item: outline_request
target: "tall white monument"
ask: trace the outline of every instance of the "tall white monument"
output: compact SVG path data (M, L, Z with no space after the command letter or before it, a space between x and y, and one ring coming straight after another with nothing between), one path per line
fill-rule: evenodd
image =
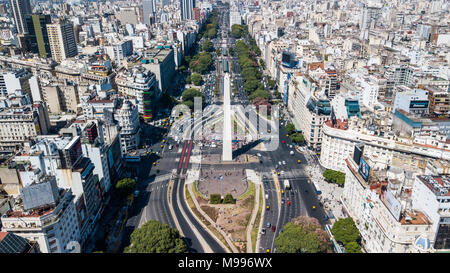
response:
M223 150L222 161L232 161L232 138L231 115L231 87L230 74L225 72L224 81L224 95L223 112L224 116L223 121Z

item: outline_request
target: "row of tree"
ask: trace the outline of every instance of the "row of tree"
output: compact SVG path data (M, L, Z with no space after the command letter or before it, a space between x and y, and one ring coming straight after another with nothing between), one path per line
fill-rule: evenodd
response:
M350 217L345 218L337 220L334 224L331 230L336 240L344 245L345 251L347 253L361 253L361 247L359 243L360 239L360 235L359 231L356 226L353 219Z
M219 24L219 15L218 13L215 9L211 14L209 18L207 20L205 25L200 29L198 36L200 40L203 36L207 38L212 39L216 37L218 32L217 31Z
M252 103L258 107L265 104L270 112L270 105L269 101L270 97L270 93L264 90L264 86L262 83L262 73L259 71L257 62L255 56L255 54L252 50L246 43L243 39L236 42L235 48L236 54L238 58L238 62L241 69L241 73L240 73L244 80L244 89L247 93Z
M345 173L340 172L329 169L328 169L324 171L323 174L324 179L328 182L332 182L338 184L339 186L343 186L345 181Z

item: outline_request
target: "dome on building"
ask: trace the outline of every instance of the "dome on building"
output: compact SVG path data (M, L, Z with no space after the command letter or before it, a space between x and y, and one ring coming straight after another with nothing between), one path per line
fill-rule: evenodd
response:
M414 242L414 246L420 251L426 251L426 252L430 251L431 247L431 245L430 240L423 235L419 235Z

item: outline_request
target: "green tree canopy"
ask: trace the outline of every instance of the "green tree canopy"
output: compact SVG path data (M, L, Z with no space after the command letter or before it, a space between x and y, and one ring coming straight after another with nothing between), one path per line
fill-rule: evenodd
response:
M155 220L151 220L135 230L131 235L131 242L130 246L126 247L124 251L126 253L188 253L188 248L185 242L181 237L178 230L172 228L168 225Z
M255 79L253 80L249 80L244 83L244 89L247 93L251 93L257 89L259 85L259 81Z
M214 46L212 42L210 41L212 40L207 39L203 42L202 49L205 51L210 52L214 50Z
M202 74L203 74L208 70L212 63L212 57L210 53L208 52L202 52L193 57L189 64L190 69L195 72Z
M225 204L235 204L235 200L231 194L227 194L224 199L223 202Z
M125 178L120 180L119 180L116 185L116 189L122 197L125 197L132 193L134 190L136 182L134 179L130 178Z
M323 176L324 177L326 181L336 183L341 186L345 183L345 173L328 169L324 171Z
M268 100L270 97L270 93L266 91L261 89L258 89L249 95L249 99L253 101L254 99L258 97L263 98Z
M328 235L321 227L317 219L305 216L301 216L286 224L283 228L283 232L279 234L275 241L275 245L279 253L321 253L330 251L330 245Z
M351 242L356 242L359 238L360 236L359 231L356 226L352 218L351 217L347 217L347 218L340 219L335 222L331 230L336 240L343 243L345 245Z
M194 85L198 86L202 85L203 81L203 79L201 75L197 73L195 73L191 75L191 79L194 84Z
M362 253L361 246L356 242L350 242L345 245L344 244L345 249L345 253Z
M186 82L186 84L191 84L192 82L191 76L187 76L185 80Z
M294 124L289 122L289 123L286 124L285 128L289 135L290 134L291 134L295 132L296 130Z
M194 88L190 88L186 90L182 93L182 98L183 102L186 101L191 101L193 102L195 97L202 97L202 99L204 99L204 95L198 89Z
M234 24L233 26L232 24L232 28L231 33L234 38L237 39L241 38L243 34L243 30L242 26L238 24Z
M176 100L175 98L166 92L162 94L160 98L160 102L161 106L165 107L169 107L169 108L175 104Z
M293 142L297 144L301 144L304 143L305 139L304 141L304 136L300 133L294 133L289 136Z
M219 194L210 194L210 203L213 204L220 204L222 200L221 199L221 195Z

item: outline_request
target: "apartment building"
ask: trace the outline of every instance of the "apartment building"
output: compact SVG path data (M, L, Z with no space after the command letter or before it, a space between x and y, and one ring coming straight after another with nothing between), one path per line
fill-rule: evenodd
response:
M344 160L346 165L345 174L345 182L344 189L341 200L346 211L349 216L355 219L355 223L360 232L362 245L367 252L372 253L420 253L432 251L432 247L434 235L433 225L431 221L423 212L403 205L407 202L410 193L406 191L397 196L392 193L391 184L389 180L381 180L371 172L371 166L367 163L365 158L360 157L360 164L356 163L354 158L350 157Z
M330 102L326 97L318 98L314 94L317 89L316 85L312 79L309 79L298 73L297 76L291 82L289 87L288 106L288 110L293 116L293 122L297 129L301 131L309 148L319 151L322 143L322 126L326 120L330 119L331 111L331 106Z
M41 253L63 253L70 252L69 244L72 242L80 242L80 236L79 215L74 202L75 197L70 189L60 189L58 188L54 177L43 177L39 182L23 188L21 193L22 199L22 203L17 204L14 208L1 217L2 227L2 231L11 232L28 240L37 243Z

